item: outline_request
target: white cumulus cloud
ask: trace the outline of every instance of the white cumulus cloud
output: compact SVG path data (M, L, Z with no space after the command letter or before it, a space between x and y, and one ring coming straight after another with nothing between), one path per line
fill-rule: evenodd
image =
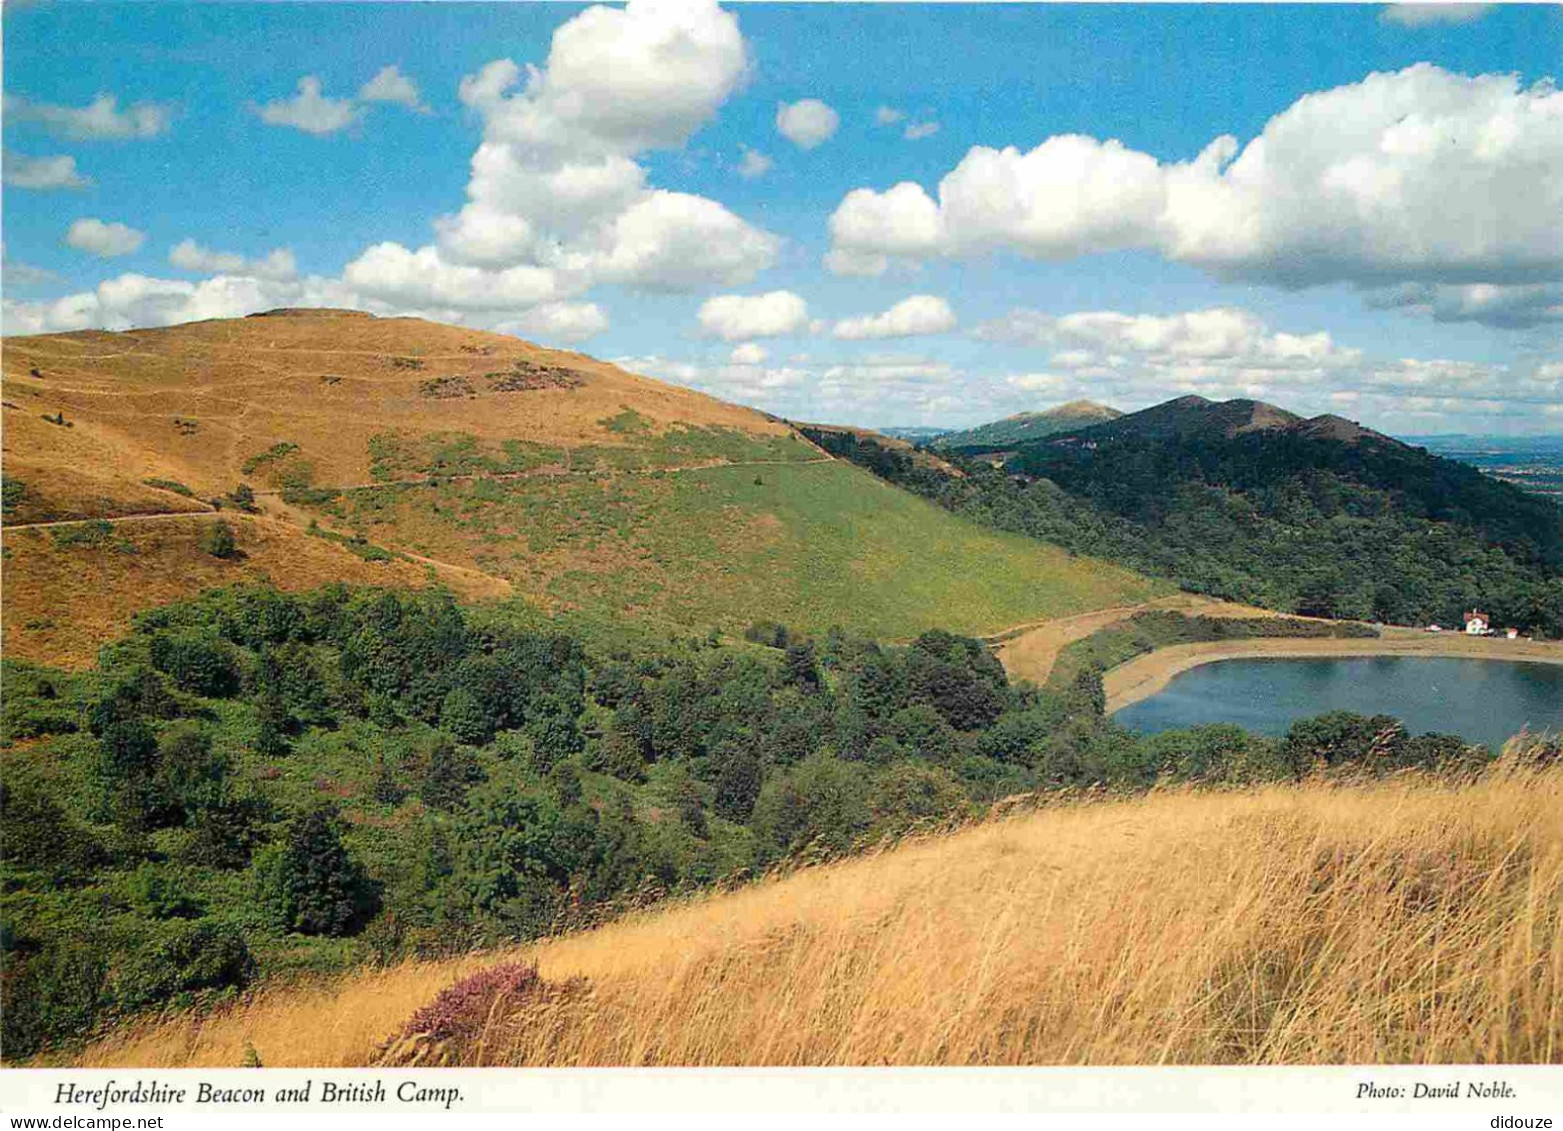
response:
M809 323L807 305L804 299L793 292L778 290L756 295L725 294L712 297L704 302L698 312L697 319L703 334L729 341L743 341L751 339L796 334L804 331Z
M634 0L622 9L591 7L557 28L545 64L523 69L510 59L495 60L460 82L459 98L483 120L483 139L472 157L465 207L435 221L436 242L415 251L388 244L372 248L346 268L349 282L387 301L437 301L477 311L533 293L530 303L562 301L604 282L666 292L747 281L774 261L781 242L709 198L654 187L638 158L650 150L679 147L708 120L745 78L749 54L735 18L710 0L679 4Z
M767 358L767 351L757 343L747 342L734 347L730 352L729 361L735 365L753 366L763 364Z
M221 275L196 282L152 277L130 272L102 282L95 289L44 302L4 301L3 320L6 333L42 333L94 328L120 330L135 327L168 325L203 319L236 317L281 306L369 306L331 280L315 279L278 281L249 276Z
M1563 95L1550 81L1524 87L1516 75L1466 76L1419 64L1304 97L1276 116L1245 146L1230 136L1216 138L1192 161L1167 163L1117 142L1076 135L1052 136L1028 151L974 147L940 183L934 196L914 182L849 192L828 221L833 244L827 265L839 273L878 274L894 259L976 255L1001 249L1048 260L1126 248L1146 248L1225 277L1294 287L1343 282L1367 288L1409 283L1511 285L1563 281Z
M509 308L526 308L557 300L562 296L556 274L544 268L526 265L497 270L452 263L443 260L433 246L413 251L393 242L384 242L371 247L347 265L343 273L344 282L357 291L389 303L420 307L449 307L499 311Z
M107 222L94 218L82 218L73 222L67 230L65 242L68 246L102 258L122 256L137 251L145 241L145 233L118 222Z
M1382 22L1415 28L1427 26L1471 23L1484 17L1495 5L1488 3L1468 3L1450 2L1428 3L1404 2L1387 4L1380 16Z
M172 119L172 108L164 104L142 101L120 108L116 94L102 93L83 107L32 101L22 96L5 95L4 112L12 121L38 122L53 135L79 141L150 139L166 132Z
M834 135L839 125L839 114L827 104L817 99L804 99L793 103L779 103L775 119L776 129L786 138L800 148L807 150L817 147Z
M83 188L92 182L78 171L74 156L66 155L35 157L8 153L3 156L3 181L5 185L40 191Z
M0 269L7 285L28 287L55 282L59 278L55 273L36 266L12 259L3 243L0 243Z
M945 298L929 295L913 295L899 302L880 314L844 319L835 323L831 334L836 338L846 340L881 339L940 334L954 329L958 323L956 315Z
M983 340L1047 348L1054 367L1075 373L1111 374L1150 370L1161 378L1191 378L1202 374L1227 381L1254 380L1264 373L1321 380L1330 371L1358 365L1362 351L1339 346L1327 332L1299 334L1273 330L1260 317L1239 308L1218 307L1164 315L1130 314L1114 311L1085 311L1056 316L1040 311L1020 309L977 327L976 336Z
M210 274L245 274L264 279L287 280L296 277L298 267L291 249L279 248L258 259L249 259L239 254L215 251L203 246L193 239L186 238L170 250L169 259L171 265L187 271Z
M350 125L358 117L359 111L351 98L334 98L323 95L322 80L318 76L310 75L299 78L295 97L271 101L255 108L262 121L270 125L290 127L318 136L334 133Z
M358 91L358 99L362 102L381 102L398 104L419 113L428 113L429 109L421 100L418 88L412 79L404 75L395 64L385 66Z
M1563 322L1563 282L1507 285L1479 284L1462 285L1411 283L1370 293L1369 305L1382 309L1408 309L1427 315L1440 322L1472 321L1497 328L1514 329L1535 327L1542 324Z
M546 343L578 344L606 331L610 325L607 313L595 303L552 302L533 308L519 318L499 323L494 326L497 331L540 340Z
M754 179L764 175L771 169L773 162L769 155L745 146L742 149L743 156L738 168L739 175L745 179Z

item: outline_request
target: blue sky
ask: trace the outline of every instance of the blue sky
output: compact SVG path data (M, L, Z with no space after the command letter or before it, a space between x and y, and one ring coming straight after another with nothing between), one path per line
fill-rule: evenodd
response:
M1396 431L1563 432L1563 97L1550 84L1563 58L1563 5L1431 10L1377 6L992 5L887 6L648 4L588 12L582 5L356 4L42 4L6 10L5 317L7 333L152 324L305 303L420 314L570 346L774 412L873 425L970 423L1083 395L1131 409L1186 392L1260 396L1306 412L1333 411ZM320 97L294 102L304 79Z

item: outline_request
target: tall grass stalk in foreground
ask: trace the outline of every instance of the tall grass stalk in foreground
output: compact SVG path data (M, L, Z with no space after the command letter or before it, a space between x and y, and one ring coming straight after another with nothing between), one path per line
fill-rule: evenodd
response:
M1161 791L1130 800L1055 806L612 924L501 956L536 963L542 986L574 988L485 1003L476 1034L439 1050L433 1062L532 1065L741 1065L1563 1062L1563 765L1540 766L1513 743L1503 762L1476 781L1407 776L1364 783L1318 781L1237 792ZM403 966L311 994L272 993L204 1024L171 1024L89 1051L85 1064L238 1064L250 1040L268 1065L362 1063L436 992L477 967L473 961Z

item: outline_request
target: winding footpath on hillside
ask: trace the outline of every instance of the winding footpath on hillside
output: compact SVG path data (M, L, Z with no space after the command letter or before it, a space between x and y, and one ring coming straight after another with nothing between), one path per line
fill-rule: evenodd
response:
M104 523L115 525L182 519L201 519L216 516L230 515L289 529L299 529L304 525L294 520L266 513L241 511L227 512L210 507L200 510L139 513L126 515L4 524L4 532L10 532ZM442 571L450 571L481 579L495 587L494 596L507 596L512 588L507 579L473 568L425 556L394 546L394 552L414 561L433 566Z
M1279 616L1275 611L1182 592L1178 592L1148 602L1097 610L1073 616L1033 622L1013 627L986 638L995 648L999 658L1012 678L1028 679L1040 686L1046 683L1059 654L1069 645L1142 612L1151 611L1171 611L1190 616L1215 616L1241 618Z

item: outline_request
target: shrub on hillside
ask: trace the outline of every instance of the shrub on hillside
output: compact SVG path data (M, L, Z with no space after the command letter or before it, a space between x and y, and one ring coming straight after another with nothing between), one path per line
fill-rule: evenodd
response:
M170 676L180 689L206 698L227 698L237 693L240 687L239 669L233 648L214 633L176 632L163 631L153 635L150 647L150 657L154 667Z
M157 776L160 793L167 803L180 809L188 816L221 806L227 798L230 770L227 757L213 748L211 733L205 725L194 720L180 720L167 727L159 737Z
M0 516L11 518L27 497L28 491L23 481L18 479L13 476L7 475L0 482Z
M9 869L20 872L36 871L50 887L59 887L84 880L94 868L106 861L106 854L93 836L64 810L38 783L13 778L9 781L0 781L0 857Z
M276 924L284 930L306 935L342 936L352 933L373 914L377 901L373 887L343 843L341 825L333 809L322 806L295 817L282 844L273 846L260 855L255 863L256 896Z
M99 546L108 544L114 537L114 525L106 520L99 519L66 525L54 528L52 534L55 545L62 548L68 548L82 546Z
M484 706L472 690L465 686L457 686L447 693L442 703L440 713L440 727L460 741L468 744L483 745L493 738L494 724Z
M238 552L237 544L233 528L225 521L219 520L203 526L199 538L200 549L211 556L223 560L229 560L235 558Z
M195 498L195 492L186 485L176 480L155 477L143 479L143 484L158 489L172 492L188 498Z
M789 643L789 634L786 626L775 621L762 620L751 623L743 632L744 640L778 649L786 649Z
M0 974L0 1040L7 1060L14 1063L30 1057L44 1047L82 1035L93 1027L104 1004L109 962L103 948L81 935L60 935L44 941L25 939L7 941L3 976Z
M741 824L749 822L762 786L764 776L760 760L748 745L724 750L714 785L714 808L716 813L725 820Z
M947 820L966 810L968 806L966 794L950 772L942 768L901 761L878 774L868 798L868 806L876 833L899 833L917 825Z
M847 852L868 830L871 819L867 804L868 784L859 769L833 758L818 754L765 783L755 804L753 822L759 839L773 855L782 855L811 844L832 855Z
M585 980L575 979L562 983L548 983L539 977L535 964L512 963L494 966L460 979L407 1020L397 1035L381 1047L375 1063L400 1067L464 1066L473 1064L474 1046L516 1014L524 1015L529 1007L558 1004L585 991Z
M449 812L458 809L463 803L470 788L482 778L482 771L472 755L470 748L459 745L444 734L439 734L419 759L417 793L426 805L434 809Z
M248 794L239 796L227 796L213 804L205 805L186 816L189 835L180 858L193 865L218 869L240 869L249 866L255 849L266 841L266 825L275 817L272 806L262 797Z
M192 922L175 921L153 928L149 925L137 926L143 940L115 963L111 988L117 1008L133 1011L153 1006L176 1006L197 992L242 988L255 973L255 963L238 928L228 924L204 920Z

